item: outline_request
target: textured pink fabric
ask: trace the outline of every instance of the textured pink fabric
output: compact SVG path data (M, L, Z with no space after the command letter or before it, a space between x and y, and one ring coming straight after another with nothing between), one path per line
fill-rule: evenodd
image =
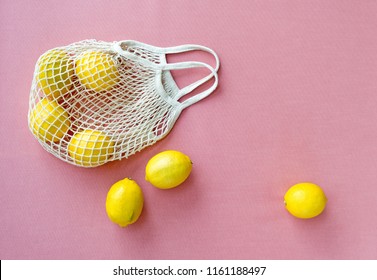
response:
M0 99L0 172L1 184L0 207L0 259L377 259L377 254L377 109L377 1L228 1L220 4L216 1L38 1L2 0L0 4ZM126 160L110 163L99 168L85 169L64 163L43 150L27 129L28 97L36 59L48 49L90 38L107 41L131 39L163 47L191 43L201 44L213 48L221 59L220 85L213 95L185 110L167 138ZM125 177L133 177L141 186L145 195L145 207L139 222L123 229L110 222L105 211L105 198L110 185ZM180 187L166 191L155 189L144 180L144 168L149 158L165 149L177 149L189 155L194 163L193 171L189 179ZM311 181L322 186L328 197L328 206L322 216L309 220L300 220L290 216L283 206L283 194L292 185L302 181ZM201 73L181 71L175 74L179 84L184 85L198 78Z

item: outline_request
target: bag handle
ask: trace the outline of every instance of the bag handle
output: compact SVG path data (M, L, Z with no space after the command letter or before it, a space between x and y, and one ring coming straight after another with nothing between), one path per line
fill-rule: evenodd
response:
M220 64L219 59L216 53L211 49L207 47L199 45L192 44L188 44L177 46L163 48L150 45L138 41L130 40L125 40L123 41L118 41L113 43L112 47L115 52L128 56L132 56L127 52L123 50L123 46L128 46L132 47L143 48L147 50L162 54L173 54L182 53L190 51L202 51L207 52L213 55L215 59L216 63L215 70L217 72L219 68Z
M176 102L182 97L190 93L203 84L213 78L214 78L214 82L211 87L187 99L181 103L182 109L183 109L203 99L212 93L216 88L218 84L218 76L216 70L206 63L193 61L183 62L166 64L163 68L163 70L176 70L194 68L205 68L210 69L211 73L205 77L179 90L178 94L175 97Z
M165 48L159 48L160 50L161 51L166 54L174 54L187 52L192 51L203 51L212 54L215 59L216 63L214 70L217 72L219 68L220 64L220 62L217 54L211 49L207 47L199 45L190 44L186 44L186 45L177 46Z
M216 63L215 68L203 62L193 61L173 63L165 63L159 66L164 70L176 70L193 68L204 67L210 70L210 74L203 78L179 90L178 94L175 98L177 102L182 97L190 93L198 87L213 78L214 78L214 82L211 87L187 99L181 103L182 109L183 109L201 100L211 94L216 88L218 84L218 77L217 72L220 66L220 62L216 53L211 49L204 46L192 44L188 44L164 48L152 46L141 42L130 40L114 42L113 46L113 50L119 53L137 60L140 58L123 50L122 45L141 48L163 55L182 53L192 51L203 51L213 55ZM143 62L148 64L152 67L157 67L154 63L142 60Z
M189 44L177 46L160 49L164 54L174 54L187 52L192 51L203 51L211 54L215 59L215 68L203 62L192 61L175 63L167 63L163 70L174 70L205 67L211 71L211 73L205 77L179 90L179 92L176 97L177 101L182 97L190 93L198 87L213 78L214 78L214 82L211 87L204 91L189 98L181 103L183 108L185 108L203 99L212 93L216 88L218 84L218 77L217 72L219 68L220 64L219 58L215 52L211 49L207 47L199 45Z

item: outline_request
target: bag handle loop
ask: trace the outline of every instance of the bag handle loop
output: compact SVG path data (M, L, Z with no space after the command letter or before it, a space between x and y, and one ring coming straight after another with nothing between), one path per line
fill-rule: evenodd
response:
M189 62L185 62L166 64L163 68L163 70L176 70L194 68L205 68L210 69L211 73L205 77L179 90L178 94L175 97L176 102L182 97L190 93L203 84L213 78L214 78L214 82L211 87L187 99L181 103L183 109L203 99L212 93L216 88L218 84L218 77L217 73L214 68L207 64L202 62L190 61Z
M122 46L128 46L142 48L162 55L182 53L192 51L203 51L212 54L215 59L215 68L203 62L192 61L173 63L166 63L159 66L164 70L176 70L203 67L209 69L211 73L205 77L179 90L178 94L175 98L177 102L182 97L190 93L198 87L213 78L214 78L214 82L211 87L187 99L181 103L182 109L183 109L201 100L211 94L216 88L218 84L218 77L217 72L220 66L220 62L216 53L211 49L204 46L192 44L188 44L164 48L152 46L141 42L131 40L127 40L113 43L113 49L117 52L127 56L132 57L137 60L139 58L134 55L124 51ZM148 62L149 66L157 67L153 63L145 60L144 63Z
M215 61L216 63L214 68L213 69L217 72L219 68L220 64L220 62L217 54L211 49L207 47L199 45L189 44L184 45L179 46L164 48L160 48L160 52L162 50L163 53L168 54L174 54L187 52L192 51L203 51L212 54L215 59Z
M217 54L211 49L207 47L199 45L189 44L177 46L160 49L164 54L171 54L182 53L192 51L203 51L211 54L215 59L215 68L203 62L198 62L194 61L175 63L169 63L163 68L166 70L173 70L193 68L204 67L210 70L211 72L209 75L181 89L180 90L176 98L178 100L185 95L191 92L201 85L208 81L212 78L214 78L214 82L211 87L204 91L196 95L189 98L181 103L183 108L185 108L203 99L212 93L216 88L218 84L218 77L217 72L220 66L220 62Z

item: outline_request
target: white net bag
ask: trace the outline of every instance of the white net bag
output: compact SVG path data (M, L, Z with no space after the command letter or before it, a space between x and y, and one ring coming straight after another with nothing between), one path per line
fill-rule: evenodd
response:
M209 48L197 45L185 45L168 48L160 48L130 40L111 43L93 40L86 40L66 46L53 49L46 52L37 61L32 83L29 104L28 124L31 131L43 148L60 159L72 164L85 167L95 167L110 161L126 158L161 139L169 133L183 109L206 97L216 89L218 82L219 59L215 52ZM210 71L209 75L190 85L180 89L175 82L170 70L204 67ZM187 51L199 50L211 53L216 61L215 68L203 62L192 61L176 63L167 63L166 54L187 52ZM178 100L212 78L214 82L209 88L181 102Z

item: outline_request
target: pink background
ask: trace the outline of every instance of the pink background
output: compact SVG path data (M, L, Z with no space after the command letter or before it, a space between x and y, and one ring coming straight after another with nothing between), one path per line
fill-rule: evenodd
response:
M0 5L0 99L0 169L1 186L0 205L0 259L377 259L377 254L377 31L377 1L225 1L110 1L47 1L1 0ZM28 100L34 66L39 56L49 49L85 39L112 41L131 39L163 47L192 43L208 46L218 52L221 62L219 87L211 96L184 111L170 134L163 140L126 160L114 162L92 169L79 168L61 161L44 151L28 130L27 123ZM180 187L166 191L155 189L144 180L144 168L149 158L165 149L177 149L189 155L195 165L189 179ZM106 194L111 185L124 177L131 177L139 183L145 195L145 207L138 223L122 229L108 220L105 210ZM284 208L283 195L290 186L301 181L310 181L321 185L328 197L328 206L322 216L309 220L300 220L291 216ZM195 73L180 73L176 76L180 85L197 78Z

